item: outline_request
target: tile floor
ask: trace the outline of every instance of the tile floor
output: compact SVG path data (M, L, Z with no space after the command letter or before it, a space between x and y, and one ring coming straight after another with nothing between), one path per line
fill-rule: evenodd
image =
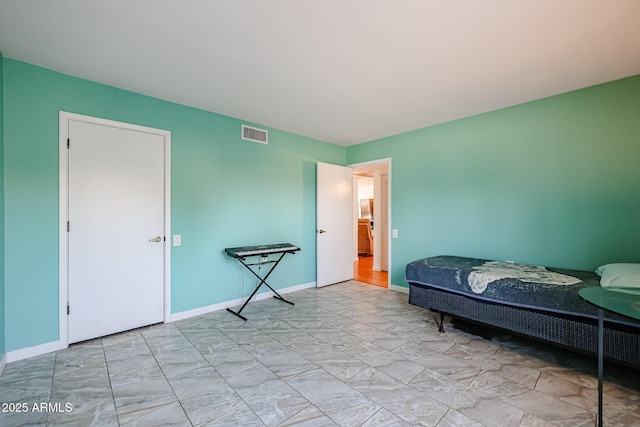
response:
M448 322L446 334L438 333L432 312L407 304L408 295L352 281L332 286L286 294L295 307L270 298L249 304L243 313L250 319L246 323L224 310L168 324L157 325L74 345L64 350L8 364L0 379L0 425L130 426L419 426L594 426L597 407L595 360L507 335L492 334L491 340L481 337L489 332L466 324ZM640 372L607 364L605 391L605 426L640 426Z

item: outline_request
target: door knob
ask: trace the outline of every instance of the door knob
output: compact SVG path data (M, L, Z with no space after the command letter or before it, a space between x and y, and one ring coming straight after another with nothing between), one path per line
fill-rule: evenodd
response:
M321 233L326 233L326 230L321 229L317 231L319 232L317 233L323 234Z
M160 236L155 236L155 237L148 240L151 242L160 242L162 241L162 237Z

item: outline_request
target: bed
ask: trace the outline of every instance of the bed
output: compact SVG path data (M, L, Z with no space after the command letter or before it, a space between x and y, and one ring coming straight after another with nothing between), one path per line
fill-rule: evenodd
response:
M600 277L593 272L552 268L453 256L436 256L411 262L406 266L405 279L410 284L409 303L440 313L440 330L444 332L443 321L445 315L508 331L590 355L597 355L598 308L580 298L578 292L581 288L600 285ZM604 332L605 342L604 355L607 360L640 369L640 324L626 317L608 313L605 317Z

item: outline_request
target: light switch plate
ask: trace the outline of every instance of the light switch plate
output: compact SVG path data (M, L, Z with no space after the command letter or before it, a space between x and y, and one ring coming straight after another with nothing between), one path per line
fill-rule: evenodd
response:
M181 246L181 235L173 235L173 246Z

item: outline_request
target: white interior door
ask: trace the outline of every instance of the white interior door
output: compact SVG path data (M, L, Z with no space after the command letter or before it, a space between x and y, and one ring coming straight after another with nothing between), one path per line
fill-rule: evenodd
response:
M316 283L318 287L353 279L353 235L354 231L353 216L353 173L351 168L323 163L317 163L317 272Z
M160 135L114 127L69 120L68 179L68 217L69 223L68 244L69 342L72 343L163 321L164 315L164 138Z

